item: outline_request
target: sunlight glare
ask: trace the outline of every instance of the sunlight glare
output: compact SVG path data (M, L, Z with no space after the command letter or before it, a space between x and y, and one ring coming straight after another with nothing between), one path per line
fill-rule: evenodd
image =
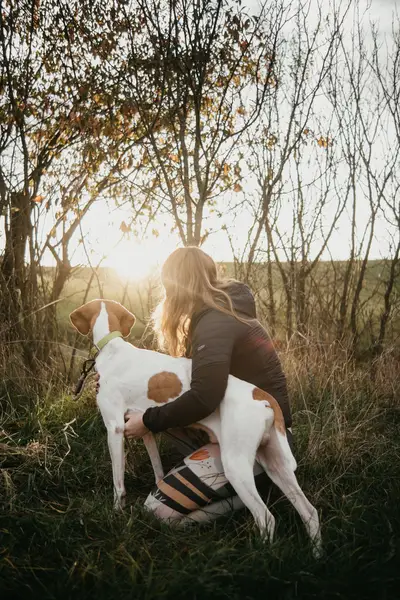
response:
M160 245L151 240L145 240L141 243L136 241L124 240L109 253L105 262L110 267L114 269L122 279L126 280L139 281L146 278L157 270L165 259L165 252Z

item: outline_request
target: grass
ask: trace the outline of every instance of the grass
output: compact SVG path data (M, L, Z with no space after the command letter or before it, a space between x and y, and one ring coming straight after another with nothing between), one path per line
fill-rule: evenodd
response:
M29 396L16 384L4 383L1 390L0 487L0 597L7 599L111 599L115 598L154 599L238 599L279 598L381 600L398 598L400 575L398 566L400 531L400 437L398 361L389 355L367 365L355 365L332 349L310 348L303 354L288 352L284 357L293 403L299 483L317 507L322 521L325 556L320 562L313 559L303 525L292 507L274 491L268 503L277 520L276 538L272 545L260 542L247 510L222 519L210 526L180 531L159 523L143 511L142 504L152 487L152 468L140 442L128 456L135 455L136 478L127 469L127 507L123 514L113 514L111 472L104 428L89 391L78 403L74 403L66 389L55 388L51 381L43 382L41 394ZM176 451L161 441L162 458L166 469L178 462Z

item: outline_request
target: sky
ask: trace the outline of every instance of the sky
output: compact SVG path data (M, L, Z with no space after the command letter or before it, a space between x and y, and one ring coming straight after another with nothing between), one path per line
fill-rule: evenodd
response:
M87 218L83 225L88 243L91 247L94 264L102 254L108 255L102 264L115 267L123 275L137 277L146 274L149 269L163 261L170 252L180 244L179 236L170 232L170 224L163 225L163 221L157 221L154 226L159 230L159 238L151 237L136 243L134 239L125 239L121 244L117 245L120 235L118 228L122 220L129 220L130 208L121 208L117 210L104 202L95 206L95 216ZM396 5L396 0L360 0L360 8L369 7L369 18L377 22L382 35L391 35L392 15ZM344 260L348 257L349 247L348 243L350 227L345 213L340 225L331 238L330 249L332 256L338 260ZM230 244L225 231L220 231L210 236L203 246L204 250L208 252L217 260L233 260ZM238 248L243 245L252 222L251 216L245 211L241 211L240 216L230 223L230 229ZM383 220L378 220L373 245L371 251L371 258L380 258L387 254L387 226ZM361 231L369 214L367 207L365 211L360 210L358 224ZM81 248L77 252L75 259L85 263ZM316 13L310 10L310 27ZM324 253L323 258L329 259L328 253ZM252 0L252 4L256 7L257 3ZM348 27L352 24L350 16ZM216 222L215 229L221 224Z
M140 240L135 239L132 235L121 240L120 226L122 221L129 222L132 215L131 208L127 205L116 208L114 202L100 201L95 203L88 215L83 219L81 231L86 245L76 244L72 254L72 264L88 265L88 258L92 265L96 265L104 257L101 265L113 267L124 277L140 278L146 276L148 272L161 263L174 248L181 244L177 234L171 232L171 222L167 222L164 218L155 222L149 229L157 228L158 238L150 235ZM378 22L381 35L391 35L392 12L396 7L396 0L360 0L360 7L370 6L369 18ZM202 247L218 261L232 261L232 252L226 232L220 231L211 235ZM331 239L330 248L332 256L339 261L348 258L348 247L349 229L348 220L344 218L340 226ZM243 245L252 222L251 216L245 211L241 211L239 217L229 224L238 249ZM383 221L378 223L370 258L379 258L385 255L387 248L386 242L387 236L386 225ZM48 252L44 258L44 264L54 265L54 260ZM310 28L314 25L313 20L317 11L310 11ZM249 7L256 9L258 2L254 0L248 0ZM222 223L215 221L212 229L218 229ZM359 226L362 230L363 215L361 210ZM329 258L326 253L322 258ZM363 216L367 218L368 211Z

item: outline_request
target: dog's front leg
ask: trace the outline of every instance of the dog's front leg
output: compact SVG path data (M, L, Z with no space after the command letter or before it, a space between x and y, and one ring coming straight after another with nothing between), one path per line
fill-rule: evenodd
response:
M155 482L157 483L164 477L164 473L156 441L154 435L150 432L143 437L143 441L151 461L155 477Z
M112 426L111 424L107 427L108 439L108 443L112 466L114 490L114 508L117 510L123 510L125 498L124 473L125 464L124 447L124 430L123 426L118 426L114 423Z

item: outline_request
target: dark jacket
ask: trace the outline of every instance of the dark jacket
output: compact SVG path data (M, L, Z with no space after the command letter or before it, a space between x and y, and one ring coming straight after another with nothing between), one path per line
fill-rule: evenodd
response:
M229 373L254 385L273 395L280 405L284 416L286 427L290 427L292 423L285 376L282 370L281 364L268 334L257 320L254 298L249 288L245 284L234 282L226 290L238 315L245 318L250 318L247 323L242 323L234 317L208 307L194 315L191 322L192 344L192 371L191 388L173 402L147 409L143 416L143 422L150 431L157 432L176 427L183 427L194 423L210 415L219 405L225 394Z

